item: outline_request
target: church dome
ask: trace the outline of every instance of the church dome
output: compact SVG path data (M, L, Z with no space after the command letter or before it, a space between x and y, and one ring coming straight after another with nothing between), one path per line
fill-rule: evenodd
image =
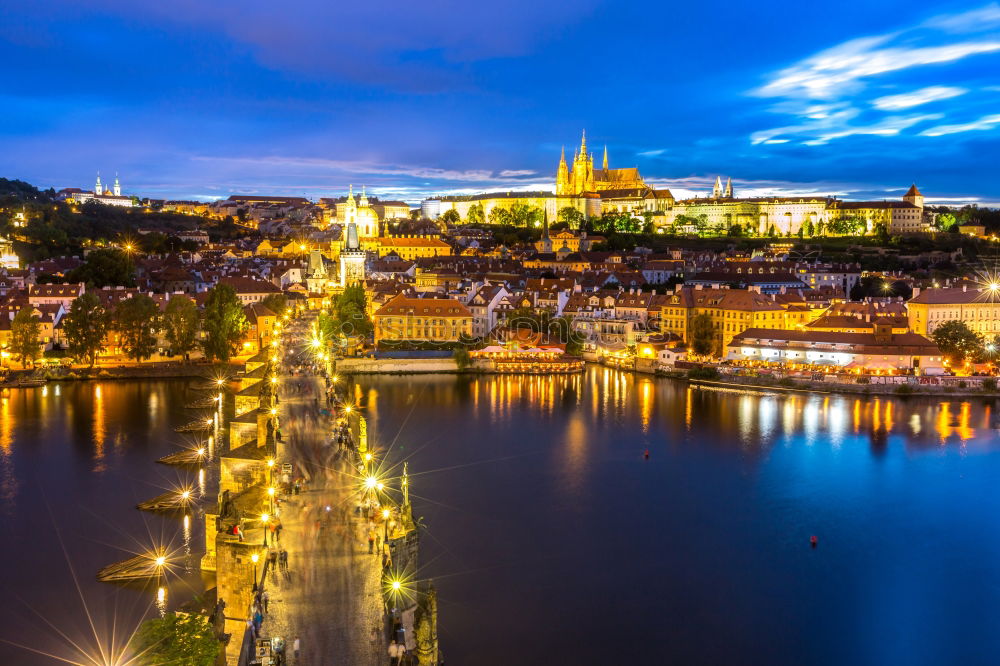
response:
M378 235L379 223L379 219L375 210L369 206L362 206L357 209L355 220L361 237L374 237Z

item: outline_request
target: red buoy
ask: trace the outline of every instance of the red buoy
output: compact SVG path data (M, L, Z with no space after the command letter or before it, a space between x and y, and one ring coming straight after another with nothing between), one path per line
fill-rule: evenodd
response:
M810 537L810 544L813 548L817 547L818 543L818 537L814 535Z
M644 452L644 458L648 460L650 456L649 450L647 447Z

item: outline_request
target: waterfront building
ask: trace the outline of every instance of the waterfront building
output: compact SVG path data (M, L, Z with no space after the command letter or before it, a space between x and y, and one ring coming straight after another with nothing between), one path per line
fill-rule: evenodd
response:
M458 342L461 336L471 336L473 315L467 307L453 298L420 298L399 294L375 312L374 316L375 340L376 344L382 341L409 342L436 342L441 343Z
M931 335L938 326L949 320L958 320L963 322L973 331L985 337L993 337L1000 334L1000 290L963 284L957 287L914 289L913 297L906 304L909 325L912 332L924 335Z
M945 359L937 345L924 336L913 333L893 334L889 325L879 325L873 333L843 333L795 330L776 330L753 328L742 331L727 344L725 359L733 361L807 367L828 366L832 369L852 369L870 372L903 372L917 374L944 374Z
M752 290L720 288L706 288L698 285L693 287L679 286L662 304L660 310L660 332L675 336L691 345L692 340L689 331L692 318L700 314L708 315L712 323L716 352L719 356L734 337L743 331L751 328L780 329L787 327L786 305L778 300L774 294L768 295Z
M467 300L466 304L472 315L472 335L477 338L484 338L492 332L497 324L497 307L502 300L512 294L503 284L488 284L482 286Z

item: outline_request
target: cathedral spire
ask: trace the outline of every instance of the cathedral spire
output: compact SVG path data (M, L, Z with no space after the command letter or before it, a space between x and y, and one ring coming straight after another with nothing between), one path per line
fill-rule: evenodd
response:
M732 181L731 177L727 177L727 180L724 193L724 197L729 198L733 198L733 194Z
M609 167L608 162L608 154L607 145L605 144L604 148L602 168L607 171Z
M582 133L582 137L580 150L580 154L583 158L587 155L586 140L586 133L584 128Z
M369 203L366 194L366 189L363 184L362 192L359 204L361 207L365 207L369 205Z
M103 194L103 188L101 183L100 174L98 170L94 193L99 196Z
M722 189L721 176L717 176L713 189L712 198L720 198L722 195Z
M560 163L560 168L566 166L565 153L565 146L562 146L561 152Z

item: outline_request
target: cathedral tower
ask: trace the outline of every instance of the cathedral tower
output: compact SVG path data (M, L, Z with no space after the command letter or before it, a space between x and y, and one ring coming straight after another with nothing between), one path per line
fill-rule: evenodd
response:
M565 149L563 146L557 171L556 186L556 195L565 195L572 194L570 186L569 173L565 157Z
M121 188L117 173L116 174L113 189L114 196L121 197Z
M94 194L98 196L103 195L103 189L101 181L99 172L98 171L94 192Z

